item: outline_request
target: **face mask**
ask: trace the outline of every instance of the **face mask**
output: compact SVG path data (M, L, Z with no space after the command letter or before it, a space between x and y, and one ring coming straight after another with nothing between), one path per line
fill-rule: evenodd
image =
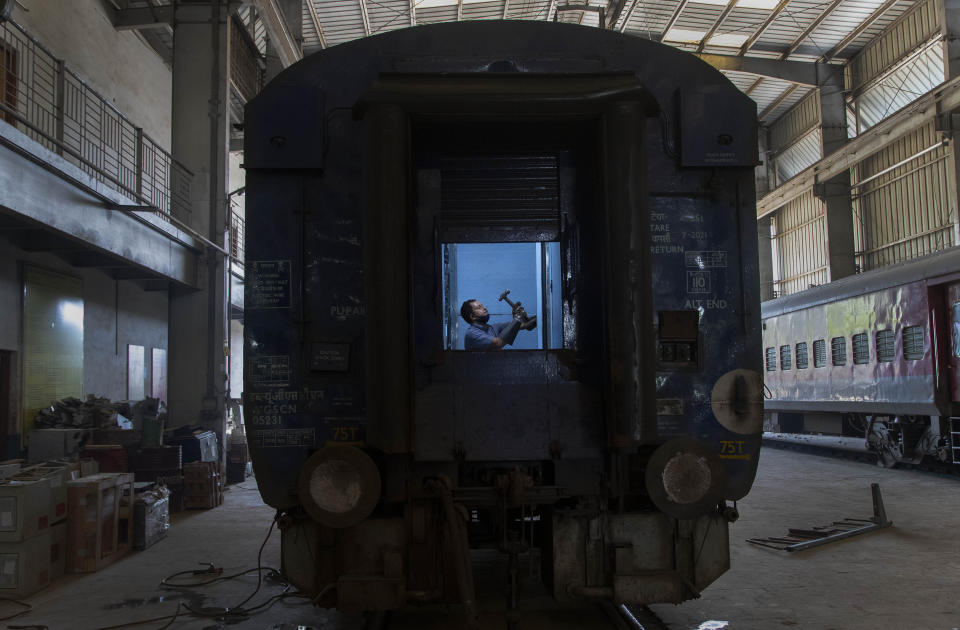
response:
M482 316L475 319L476 323L485 324L488 322L489 318L489 314Z

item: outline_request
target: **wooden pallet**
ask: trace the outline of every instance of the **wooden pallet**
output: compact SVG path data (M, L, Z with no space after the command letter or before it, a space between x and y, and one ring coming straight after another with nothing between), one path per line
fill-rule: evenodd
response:
M120 519L133 517L130 504L122 506L124 493L132 500L134 493L134 475L130 473L103 473L67 482L68 502L68 527L66 569L71 572L95 572L116 560L129 550L129 542L121 543L119 539Z

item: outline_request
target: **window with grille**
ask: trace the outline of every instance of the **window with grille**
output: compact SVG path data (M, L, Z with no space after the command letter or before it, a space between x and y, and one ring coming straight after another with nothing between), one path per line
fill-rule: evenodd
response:
M808 344L805 342L796 343L796 369L804 369L808 368Z
M775 371L777 366L776 348L770 347L766 348L766 352L765 363L767 371Z
M826 353L825 340L816 340L813 345L814 363L814 367L818 368L826 366Z
M903 352L905 360L918 360L923 358L924 354L924 330L923 326L908 326L903 329L902 335L903 339Z
M781 370L790 370L792 365L791 352L791 347L788 345L784 345L780 347L780 358Z
M869 362L869 347L868 338L866 333L859 333L852 336L853 352L853 358L854 364L859 365L865 364Z
M895 343L894 345L895 336L892 329L879 330L876 334L876 350L878 362L890 362L894 360L895 354Z
M846 365L847 359L845 337L837 337L831 339L832 359L833 366L842 366Z

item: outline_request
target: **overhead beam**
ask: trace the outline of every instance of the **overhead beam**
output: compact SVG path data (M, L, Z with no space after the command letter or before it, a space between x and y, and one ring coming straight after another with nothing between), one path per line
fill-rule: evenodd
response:
M325 36L324 30L318 16L313 0L303 0L306 7L313 26L318 35L322 50L328 47L328 46Z
M504 8L503 10L502 19L506 20L507 19L510 7L510 0L504 0ZM462 0L458 0L458 6L462 6Z
M114 28L118 30L125 30L159 28L167 27L172 23L173 15L173 5L164 5L162 6L152 6L137 8L120 9L113 12L112 20Z
M780 0L776 6L771 12L766 19L748 38L741 47L739 51L739 55L743 56L756 42L762 35L782 13L791 0Z
M765 117L775 110L791 95L798 89L799 85L795 84L790 86L765 108L758 116L758 120L762 121Z
M619 30L622 34L624 32L629 22L632 18L634 12L639 3L639 0L631 0L630 5L622 22Z
M748 72L753 74L790 81L794 83L813 86L817 86L817 64L812 62L788 61L728 55L723 55L700 53L697 56L719 70Z
M713 36L737 4L738 0L729 0L727 5L698 44L696 53L702 53L707 41Z
M409 16L410 26L416 26L416 8L417 0L409 0ZM462 0L458 0L458 20L459 18L460 5L462 4Z
M807 192L816 184L823 183L846 171L903 136L925 126L942 114L960 109L960 77L922 96L906 107L855 138L850 140L841 148L816 163L758 201L757 208L758 217L763 217Z
M869 28L895 5L901 0L887 0L884 4L879 7L859 25L842 40L820 58L820 62L827 62L834 58L852 43L865 31Z
M750 96L764 81L766 77L761 76L748 87L744 92L745 95Z
M365 36L371 36L372 32L368 14L366 0L358 0L360 10L364 28Z
M278 56L281 63L284 68L294 64L302 58L302 50L297 40L291 32L282 12L275 0L253 0L253 4L257 9L260 16L263 20L272 45Z
M666 34L671 30L678 20L681 14L685 9L688 4L689 0L681 0L662 32L661 37L665 38Z
M824 10L791 44L788 49L781 54L780 59L783 60L787 59L828 16L845 0L833 0Z

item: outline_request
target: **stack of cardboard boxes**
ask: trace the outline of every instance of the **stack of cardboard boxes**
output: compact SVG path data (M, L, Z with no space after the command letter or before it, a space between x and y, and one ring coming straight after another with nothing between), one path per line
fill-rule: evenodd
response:
M0 485L0 596L23 597L44 588L49 582L63 574L65 569L68 502L67 483L80 474L80 464L48 463L23 469L8 477ZM1 464L0 468L10 471L10 464Z

